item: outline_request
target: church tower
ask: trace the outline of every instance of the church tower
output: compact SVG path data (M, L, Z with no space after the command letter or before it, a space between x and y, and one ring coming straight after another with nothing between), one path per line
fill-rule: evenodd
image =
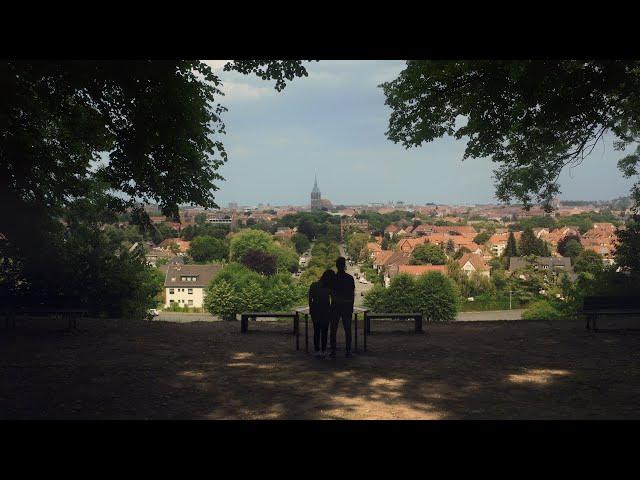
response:
M317 176L314 181L314 185L312 190L311 193L311 209L312 211L317 210L321 210L322 208L321 193L318 187L317 182Z

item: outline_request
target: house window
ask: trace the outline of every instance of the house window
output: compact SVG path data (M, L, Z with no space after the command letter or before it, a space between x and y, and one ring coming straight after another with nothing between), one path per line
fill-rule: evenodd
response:
M191 288L188 289L188 294L193 294L193 289Z
M169 289L169 294L174 294L174 289Z
M191 300L188 300L188 304L189 306L193 306L193 300L189 299Z

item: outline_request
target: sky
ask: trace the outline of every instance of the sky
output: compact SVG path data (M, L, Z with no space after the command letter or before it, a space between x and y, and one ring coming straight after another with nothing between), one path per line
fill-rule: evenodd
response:
M404 61L319 61L305 64L309 76L293 80L281 93L274 90L274 82L222 70L225 60L209 60L208 63L223 82L221 103L229 109L223 115L227 133L221 137L230 159L219 171L226 180L219 183L215 201L223 208L230 202L254 206L259 203L274 205L303 205L309 203L309 196L316 174L322 195L334 204L365 204L371 202L403 201L418 204L433 203L456 204L495 203L492 163L489 159L472 159L461 161L466 141L445 137L420 147L408 150L386 138L390 109L384 105L384 94L378 84L394 79L404 67ZM604 200L627 195L633 182L622 177L615 164L624 153L613 150L612 138L608 138L579 167L565 170L560 177L561 200Z

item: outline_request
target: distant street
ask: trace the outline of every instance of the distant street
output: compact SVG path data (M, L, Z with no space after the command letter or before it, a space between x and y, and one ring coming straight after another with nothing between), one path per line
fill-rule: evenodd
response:
M524 310L520 309L493 311L471 312L459 312L456 319L458 321L472 322L487 321L498 321L502 320L507 321L520 320ZM198 321L212 322L221 321L218 317L205 313L160 312L160 315L156 317L153 321L161 321L181 323L200 322ZM363 297L359 294L366 291L372 287L372 284L363 285L356 281L356 293L355 306L362 306ZM348 273L353 274L353 270Z
M459 312L456 319L458 321L486 321L509 320L520 320L524 309L514 309L512 310L486 311L464 312Z
M189 313L177 312L163 311L152 321L163 321L181 323L186 323L200 321L220 321L219 318L208 313Z

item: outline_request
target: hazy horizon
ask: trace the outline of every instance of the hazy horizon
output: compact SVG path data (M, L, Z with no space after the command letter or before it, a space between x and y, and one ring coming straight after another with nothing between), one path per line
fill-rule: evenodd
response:
M466 141L446 137L410 151L388 140L385 135L390 111L384 104L384 95L378 84L393 79L404 67L404 61L322 61L305 64L310 76L293 80L282 92L275 91L271 82L233 72L222 72L223 61L207 61L223 81L225 96L218 100L229 109L223 115L227 133L221 137L230 159L219 171L226 180L218 183L216 202L224 208L230 201L245 205L306 205L316 174L322 196L335 204L365 204L376 202L403 201L407 203L474 204L500 203L495 199L491 160L484 159L461 160ZM615 164L625 153L613 150L612 138L608 137L579 167L564 170L560 177L561 199L602 201L628 195L634 180L623 178Z

